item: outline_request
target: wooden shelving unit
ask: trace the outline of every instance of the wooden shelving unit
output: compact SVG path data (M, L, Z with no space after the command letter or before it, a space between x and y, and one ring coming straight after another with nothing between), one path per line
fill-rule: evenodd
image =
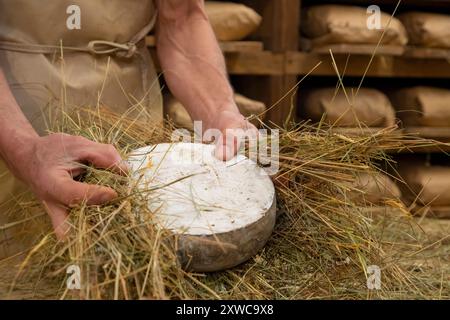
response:
M288 10L292 12L296 6L299 12L284 15L284 19L293 19L283 21L284 26L279 26L277 30L286 34L272 34L272 37L280 37L280 39L291 39L296 42L289 45L283 44L284 51L275 50L263 59L267 60L273 60L276 67L272 72L277 72L280 61L280 54L283 65L282 76L290 80L289 84L295 84L299 77L308 74L315 77L337 77L336 71L333 65L333 58L341 74L345 70L345 77L364 77L378 79L384 78L395 79L417 79L417 85L426 84L427 79L450 79L450 50L411 47L401 48L402 47L355 45L335 45L319 48L308 48L308 41L300 40L299 26L303 8L308 5L318 4L311 0L287 0L278 2L280 12ZM399 11L418 10L431 10L450 13L450 0L421 1L415 0L403 0L400 6ZM435 139L446 143L450 143L450 125L449 128L406 128L402 129L405 133L416 134L425 138ZM320 3L364 5L378 4L388 11L393 10L398 0L379 0L375 2L366 0L328 0ZM268 119L276 123L283 123L293 103L297 105L297 97L295 96L289 98L282 104L273 109ZM441 151L441 147L435 150L428 148L423 148L422 152ZM293 87L284 87L284 93L279 93L278 98ZM297 96L301 96L303 87L299 87ZM251 6L253 1L243 1ZM286 26L296 26L294 31ZM272 1L258 1L265 4ZM268 6L261 3L260 7ZM278 99L273 98L272 103ZM293 80L294 75L297 79Z
M245 0L239 1L255 9L263 18L261 26L253 37L252 41L248 41L228 43L220 43L224 53L229 74L233 76L241 76L252 77L249 81L245 80L245 85L238 88L240 93L259 100L270 106L278 100L296 84L297 78L296 74L286 72L286 52L294 52L298 50L300 12L300 0ZM276 123L282 123L289 113L290 101L283 100L273 109L268 112L267 118ZM147 42L148 47L154 46L154 39L148 37ZM155 51L151 48L152 53L156 61Z
M261 26L253 37L263 42L266 52L260 53L252 57L253 64L269 66L270 73L265 74L257 73L261 76L252 80L239 88L242 93L254 98L257 98L265 103L270 107L296 85L298 75L286 72L287 58L286 52L296 52L299 48L298 44L300 35L300 10L295 9L301 7L301 0L242 0L241 2L255 9L263 18ZM276 108L270 109L266 118L275 123L279 124L283 123L288 116L291 106L290 98L280 101ZM234 67L240 64L245 55L238 56L233 57L235 62L229 65L231 73Z
M225 42L220 42L219 44L222 50L225 54L230 53L241 53L252 52L250 53L259 52L263 52L263 43L259 41L227 41ZM145 38L146 45L151 49L154 49L156 42L155 36L150 35Z
M447 219L450 218L450 207L434 207L426 206L420 207L422 206L417 206L411 209L413 211L415 215L420 216L429 216L437 218L443 218Z
M303 52L308 52L321 54L325 54L329 55L330 51L334 54L347 54L351 52L353 56L354 55L371 55L375 50L379 55L388 56L400 56L404 55L406 48L403 46L385 45L377 48L372 45L360 44L334 44L323 46L313 46L311 42L307 39L302 38L300 41L300 47Z
M410 46L406 48L404 55L405 57L423 59L444 59L448 61L450 61L450 50L448 49L430 48L423 48L411 46Z
M308 74L315 77L337 77L329 50L331 48L334 60L340 72L345 70L345 77L362 77L365 73L367 78L417 78L417 84L422 84L425 79L450 79L450 50L419 48L379 47L375 52L375 46L359 45L335 45L328 48L315 48L303 52L300 43L300 28L302 9L307 5L318 4L313 0L242 0L237 1L253 8L263 17L262 25L249 41L225 42L220 44L226 58L227 67L240 93L264 102L269 108L293 88L301 76ZM277 124L285 123L293 105L297 107L297 95L303 94L301 85L296 95L287 96L268 112L266 119ZM450 12L450 0L432 0L428 1L412 0L403 0L399 10L412 9L417 10L435 9L441 12ZM444 128L406 128L405 131L419 134L425 137L450 141L450 129ZM375 1L361 0L327 0L320 3L366 5L377 4L388 10L395 8L398 0L379 0ZM147 37L147 45L153 48L155 40L151 37Z

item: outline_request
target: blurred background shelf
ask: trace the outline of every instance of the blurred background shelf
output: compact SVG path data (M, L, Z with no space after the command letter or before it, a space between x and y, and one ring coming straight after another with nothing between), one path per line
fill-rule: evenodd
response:
M374 57L375 45L361 45L341 44L320 48L313 48L307 53L304 46L300 45L300 29L302 14L305 7L320 3L312 0L241 0L236 2L244 4L254 9L262 18L262 23L256 32L249 38L242 41L220 42L224 54L231 81L236 91L250 98L263 102L269 107L276 103L275 107L269 109L265 119L279 125L289 120L296 120L297 114L291 111L299 108L299 99L307 88L336 84L338 78L329 52L331 48L340 75L345 77L345 84L351 78L357 85L364 75L364 85L383 88L401 85L439 85L450 87L450 73L449 50L412 47L379 46ZM442 13L450 13L450 0L403 0L398 9L398 13L414 10L431 11ZM398 0L326 0L319 4L344 4L366 6L377 4L386 12L391 13L397 5ZM446 128L405 128L403 132L446 142L450 141L450 130ZM150 36L145 40L155 58L155 38ZM298 90L292 90L300 79L308 73L312 73L300 85ZM341 130L348 132L348 127Z
M401 0L401 6L400 11L402 11L403 7L406 7L413 10L420 9L438 9L441 11L448 12L450 4L450 0ZM374 1L360 0L323 0L319 3L351 4L360 5L372 4L376 4L388 8L392 8L398 4L398 0L378 0ZM317 3L317 1L311 0L304 0L304 3L308 4Z
M235 52L259 52L263 51L263 43L259 41L222 41L218 43L224 53ZM148 35L145 40L146 45L150 48L154 48L156 45L156 40L155 36Z
M232 78L240 91L254 99L260 100L270 106L276 102L295 86L301 77L311 72L310 76L301 83L295 95L289 95L267 114L267 119L277 124L285 123L289 114L294 121L295 114L290 113L292 105L297 106L298 97L302 95L303 88L312 78L333 77L337 78L329 50L331 48L340 73L346 77L365 78L364 83L370 81L372 86L384 85L386 79L410 80L425 85L430 82L445 84L442 79L450 79L450 50L413 47L383 46L378 47L372 60L372 55L376 46L372 45L357 45L345 44L311 49L309 53L304 46L305 40L300 41L300 28L302 16L305 7L320 4L342 4L366 6L376 4L388 13L392 13L398 2L397 0L330 0L317 2L312 0L245 0L237 2L243 3L255 9L264 18L261 27L251 38L256 41L261 41L266 51L251 53L251 56L242 53L226 54L230 75L248 76L243 79ZM402 0L397 13L415 10L429 10L441 13L450 13L450 0L436 1ZM247 64L252 62L257 66L262 66L259 72Z
M302 38L300 41L300 46L303 51L308 52L319 54L325 54L330 55L330 50L333 54L358 55L372 55L375 51L377 55L394 56L402 56L405 52L405 47L401 46L389 45L385 45L377 47L376 45L358 44L332 44L325 46L313 47L309 40Z
M450 78L450 63L444 59L422 59L392 56L376 54L371 63L367 71L366 77L391 78ZM291 74L304 75L308 73L319 63L321 64L314 71L311 75L320 76L337 76L336 72L333 66L330 53L324 54L297 52L287 52L286 65L286 73ZM361 77L363 76L371 59L371 55L351 54L334 54L335 61L341 74L345 71L345 75Z
M280 76L285 74L284 69L284 57L279 54L275 54L269 51L252 51L247 47L245 45L233 43L234 44L221 42L221 44L226 59L227 70L230 75L242 75L265 76ZM152 56L158 71L161 71L156 54L155 48L150 48L150 52ZM237 49L245 47L245 50L240 51ZM232 46L233 50L229 50Z
M450 127L409 127L396 130L398 131L407 134L429 139L433 139L445 142L448 141L450 142ZM370 135L385 129L386 128L378 127L359 128L357 127L334 127L331 131L338 133L350 135Z
M419 137L434 139L447 142L450 142L450 127L408 127L404 129L404 133L421 136Z
M450 60L450 50L448 49L430 48L426 48L409 46L405 49L404 56L409 58L428 59L445 59L448 63Z
M416 216L428 216L436 218L443 218L447 219L450 218L450 206L445 206L447 207L441 206L417 206L412 210Z
M408 127L396 130L401 133L430 140L430 144L432 143L437 145L428 145L412 148L414 149L406 148L399 153L431 153L450 152L450 128L422 127ZM336 127L332 129L333 133L339 134L351 137L364 135L365 136L372 135L385 128L356 128Z

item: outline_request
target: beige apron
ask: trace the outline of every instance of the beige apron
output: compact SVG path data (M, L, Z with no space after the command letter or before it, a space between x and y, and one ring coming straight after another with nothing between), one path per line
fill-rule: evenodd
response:
M46 128L45 121L46 108L50 105L62 105L66 108L73 106L96 106L98 102L108 106L119 112L124 112L132 105L139 102L146 107L151 115L150 121L162 121L162 99L155 69L144 43L144 38L153 26L156 16L156 11L152 0L41 0L0 0L0 65L4 72L13 93L24 113L39 133L43 134ZM10 203L12 196L23 190L23 186L11 175L0 161L0 204ZM9 205L4 205L0 207L0 257L5 255L11 246L10 232L1 229L6 220L4 212ZM79 8L80 29L73 29L74 16Z

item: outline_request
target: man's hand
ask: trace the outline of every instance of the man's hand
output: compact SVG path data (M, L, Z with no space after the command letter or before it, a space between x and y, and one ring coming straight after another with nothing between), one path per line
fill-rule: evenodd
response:
M116 149L111 145L96 143L82 137L60 134L53 134L45 137L38 137L28 146L24 146L15 157L16 161L11 166L14 173L30 187L37 197L44 205L51 219L57 237L63 239L69 228L66 222L68 208L72 205L80 204L85 201L90 205L100 205L117 197L117 193L112 189L107 187L87 184L76 181L72 179L83 172L81 164L91 164L98 168L106 169L121 173L126 172L127 168Z
M245 136L249 137L251 139L255 139L258 134L257 128L252 124L241 114L237 111L224 110L217 113L216 117L212 119L211 123L207 123L207 129L216 129L220 131L221 135L215 142L216 147L215 152L215 156L219 159L226 161L235 156L244 141ZM246 135L243 137L242 134Z
M113 146L96 143L84 138L62 134L54 134L44 137L39 136L25 117L11 92L3 73L0 67L0 156L14 175L28 185L45 207L50 217L57 236L62 239L68 230L68 226L66 222L68 206L85 201L89 204L101 204L111 200L117 196L116 192L110 188L85 184L72 179L83 172L81 164L91 164L99 168L110 169L120 173L128 170L122 162L120 156Z

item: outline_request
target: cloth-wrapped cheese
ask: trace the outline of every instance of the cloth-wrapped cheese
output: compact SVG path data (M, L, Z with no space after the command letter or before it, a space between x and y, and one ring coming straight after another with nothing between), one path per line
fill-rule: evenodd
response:
M402 89L392 94L391 99L395 109L397 110L397 116L402 120L403 124L411 126L450 127L450 90L446 89L420 86L416 87Z
M337 93L335 88L325 88L312 91L306 97L303 110L303 116L309 119L316 121L324 120L327 124L346 127L355 127L362 123L369 127L387 127L395 124L395 112L388 98L381 92L375 89L361 88L356 97L352 98L352 91L356 93L356 88L346 88L348 99L341 88Z
M182 128L193 129L193 122L190 116L184 106L171 95L166 95L164 98L164 107L166 113L176 126ZM237 105L240 111L245 117L256 116L256 118L251 121L253 124L258 125L264 118L264 112L266 108L265 104L261 102L253 100L239 94L235 94L234 98Z
M355 192L357 191L351 193L351 198L360 199L372 204L382 205L384 200L391 199L399 199L401 196L401 192L396 184L388 175L381 173L362 173L358 175L356 180L353 186L363 192Z
M405 181L406 185L400 185L404 197L407 203L415 202L421 205L442 206L450 206L450 167L446 166L428 166L420 162L408 160L400 162L398 167L398 171L402 179Z
M255 11L253 9L242 4L227 2L207 1L205 4L207 14L218 41L235 41L244 39L255 31L259 26L263 18Z
M417 12L410 12L400 15L399 17L408 32L409 42L411 45L435 48L450 48L450 15L439 14L435 13Z
M367 23L369 16L366 8L356 6L336 5L317 5L305 9L302 19L302 33L311 40L313 46L322 46L328 44L377 44L383 34L382 44L397 45L406 45L408 41L407 37L407 33L403 25L398 19L393 18L389 24L391 17L388 13L381 12L381 29L369 29Z

